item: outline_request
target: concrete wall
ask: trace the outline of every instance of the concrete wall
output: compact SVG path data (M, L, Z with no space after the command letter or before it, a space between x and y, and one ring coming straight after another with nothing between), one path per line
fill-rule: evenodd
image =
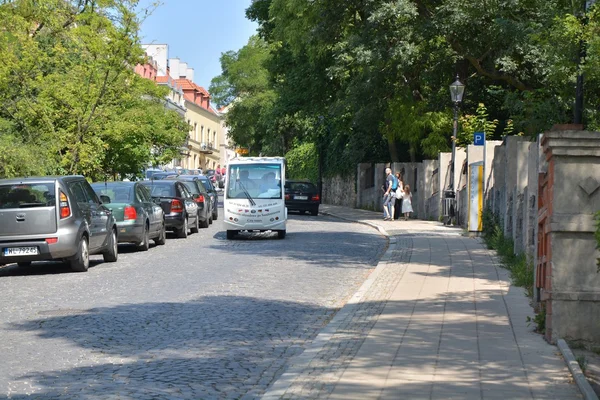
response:
M551 131L544 134L542 144L548 163L548 178L552 185L548 193L550 208L549 207L551 252L546 256L550 258L550 267L542 299L545 303L547 315L546 324L547 338L553 342L560 338L600 343L600 275L597 271L596 259L599 255L595 247L596 243L594 237L595 225L593 216L600 208L600 133L581 131Z

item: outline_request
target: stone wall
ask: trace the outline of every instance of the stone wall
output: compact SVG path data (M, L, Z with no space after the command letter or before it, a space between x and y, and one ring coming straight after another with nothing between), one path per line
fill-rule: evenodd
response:
M600 273L596 272L596 258L600 257L595 247L593 214L600 210L600 133L575 131L569 132L556 132L550 131L532 141L522 137L511 136L500 142L489 141L487 145L485 207L497 214L506 236L514 241L514 253L525 253L534 267L535 285L539 290L535 299L544 302L547 308L547 338L553 342L559 337L583 340L600 343ZM422 219L438 220L441 214L441 203L443 192L450 182L450 153L441 153L437 160L426 160L421 163L395 163L391 165L393 171L404 171L405 180L413 189L414 216ZM357 166L356 179L329 178L324 181L323 202L377 210L381 209L381 187L384 183L386 164L361 164ZM483 160L482 147L468 146L466 150L457 148L455 170L458 222L462 227L467 225L467 164ZM554 186L547 190L549 179L553 181Z
M544 134L542 144L548 165L548 171L545 176L548 183L547 188L544 192L546 225L545 237L549 246L544 255L546 264L541 298L546 307L546 338L553 342L560 338L600 343L600 275L597 271L596 260L598 253L595 247L594 229L595 231L594 213L600 210L600 133L583 131L551 131Z
M326 204L330 204L344 206L354 208L356 205L357 199L356 182L356 178L354 175L349 177L342 177L338 176L325 178L323 179L322 196L322 202Z

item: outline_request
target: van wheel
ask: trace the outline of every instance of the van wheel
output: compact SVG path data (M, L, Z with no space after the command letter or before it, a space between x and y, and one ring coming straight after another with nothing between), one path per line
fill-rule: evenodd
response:
M142 241L136 244L136 247L138 251L148 251L149 249L149 239L150 241L149 232L149 228L147 224L145 224L142 239Z
M187 217L185 217L183 226L181 229L177 231L177 237L180 238L187 238L188 236L188 222Z
M279 230L277 231L278 237L278 239L284 239L286 235L286 230Z
M89 254L88 241L86 236L82 236L78 245L77 254L71 259L69 261L70 268L74 271L79 272L84 272L88 270L89 266Z
M237 235L238 231L234 230L227 230L227 239L231 240L232 239Z
M158 237L154 240L156 245L162 245L166 244L166 229L164 221L163 221L160 232Z
M103 258L105 262L116 262L118 259L118 248L117 235L115 229L112 229L108 245L108 249L103 253Z

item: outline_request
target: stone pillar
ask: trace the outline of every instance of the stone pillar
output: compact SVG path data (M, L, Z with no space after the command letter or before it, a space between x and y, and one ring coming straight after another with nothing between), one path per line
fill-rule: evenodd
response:
M540 174L540 196L538 256L537 272L542 281L539 285L546 312L546 339L553 343L560 338L600 343L600 274L597 270L596 260L599 255L596 249L594 213L600 210L600 132L576 131L551 131L544 134L542 145L547 164L547 172Z

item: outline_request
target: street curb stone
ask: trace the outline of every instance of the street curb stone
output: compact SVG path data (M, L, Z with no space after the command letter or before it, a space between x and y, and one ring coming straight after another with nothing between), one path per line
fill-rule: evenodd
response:
M328 323L311 343L307 346L306 350L289 361L289 368L272 385L262 397L263 400L272 400L281 398L305 369L309 367L310 363L325 346L348 316L355 311L357 306L390 261L397 242L396 238L392 237L380 226L366 222L362 222L341 217L334 214L321 212L321 214L352 222L359 223L370 226L377 229L380 233L388 238L388 248L373 271L361 286L350 299L336 314L332 320Z
M574 355L570 349L568 345L564 339L558 339L557 344L579 389L585 400L598 400L598 398L591 386L585 377Z

